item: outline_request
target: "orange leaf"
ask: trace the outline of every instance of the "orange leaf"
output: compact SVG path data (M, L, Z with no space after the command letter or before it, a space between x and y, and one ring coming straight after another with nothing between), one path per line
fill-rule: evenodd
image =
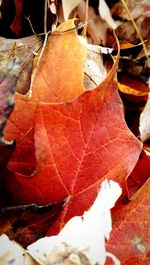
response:
M59 221L59 226L75 215L81 215L85 209L89 208L97 193L97 189L104 178L116 180L124 189L127 177L133 168L137 160L140 153L142 144L134 137L127 127L123 117L123 107L117 91L117 83L114 79L118 63L118 58L112 69L103 83L94 90L85 92L74 100L63 103L51 103L39 102L35 113L34 136L34 140L36 160L36 173L29 178L18 174L9 180L10 190L15 201L19 200L22 203L28 203L35 202L41 204L46 204L50 202L59 201L64 199L69 195L70 199Z
M130 95L137 96L141 97L148 96L148 91L143 91L145 92L137 90L129 86L119 83L118 86L119 90L123 93Z
M143 44L144 43L134 44L133 44L127 41L119 41L120 47L120 49L127 49L134 48Z
M84 65L86 58L86 50L85 45L81 42L74 29L74 20L70 20L58 26L57 32L54 32L49 38L43 55L36 73L33 85L33 94L31 98L28 98L28 95L24 96L16 93L15 100L15 107L4 132L8 140L15 139L17 143L16 149L9 164L10 169L29 176L33 173L35 166L33 135L34 117L36 107L39 101L50 102L64 101L76 97L84 91L83 78L84 80Z
M83 93L84 89L83 81L84 77L84 68L86 57L86 52L85 43L83 44L80 39L75 30L74 19L65 22L60 25L54 33L50 36L48 40L42 57L38 68L36 73L33 85L33 97L35 97L38 95L38 100L45 102L61 102L69 100Z
M91 91L87 91L83 92L83 67L86 53L84 45L80 43L78 38L73 29L71 30L73 21L67 21L66 32L64 32L64 24L60 24L60 32L52 34L47 44L51 48L51 52L46 48L38 68L36 74L33 86L33 96L29 101L25 100L24 96L16 95L17 99L15 109L11 117L10 122L6 129L7 134L14 135L17 140L24 139L17 144L16 152L9 166L12 170L17 171L7 178L7 182L9 194L12 198L11 202L24 204L37 203L42 205L64 200L68 195L70 199L64 209L63 213L53 229L53 234L56 227L60 229L62 224L75 215L82 215L83 212L90 207L95 198L101 182L106 178L116 180L125 190L126 180L135 165L141 151L142 145L129 130L125 122L123 114L123 106L118 94L117 83L114 79L117 70L119 55L106 79L99 86ZM24 172L32 170L28 176ZM58 55L58 61L55 60ZM16 163L14 168L14 160Z
M118 89L124 94L125 94L127 98L129 101L138 102L143 100L147 100L149 90L148 85L147 85L143 82L140 80L134 78L134 79L126 75L127 76L120 76L118 85Z

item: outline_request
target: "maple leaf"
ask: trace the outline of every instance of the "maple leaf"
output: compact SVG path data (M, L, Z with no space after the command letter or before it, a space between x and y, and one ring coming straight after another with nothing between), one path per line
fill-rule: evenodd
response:
M101 182L106 178L116 180L121 185L125 192L126 179L135 165L141 150L142 145L129 130L124 120L123 113L123 106L117 91L117 82L113 79L116 73L119 57L114 64L112 69L103 82L97 87L91 91L84 92L83 79L85 57L86 51L85 47L79 40L73 28L72 20L60 25L59 29L51 35L38 68L36 74L33 86L33 95L31 99L27 101L24 97L16 93L16 103L14 111L10 118L10 121L6 129L6 134L10 137L14 136L18 139L23 138L21 144L18 144L18 149L9 164L10 169L17 171L8 181L9 191L12 196L12 201L28 204L30 203L47 204L51 202L61 201L70 195L70 199L57 223L59 227L73 216L82 214L85 210L89 208L94 200ZM27 171L34 172L33 174L23 174ZM55 60L57 54L59 60Z
M63 25L60 25L55 33L50 36L36 73L33 85L33 94L30 99L27 95L23 96L16 92L15 99L15 107L5 129L5 134L8 139L16 139L17 143L16 149L12 158L9 164L9 169L13 170L22 174L30 176L34 171L35 167L34 142L33 138L34 132L34 127L33 129L35 110L39 101L48 101L53 102L67 100L71 99L80 94L84 91L83 79L84 77L84 65L86 57L86 48L81 42L75 31L70 29L74 28L74 20L70 20ZM55 59L57 55L58 60ZM66 30L66 33L62 33Z
M24 205L11 207L1 208L0 211L0 234L7 230L7 234L10 234L12 238L18 237L16 238L25 245L33 242L44 233L44 229L46 229L46 223L49 227L50 222L54 222L55 219L61 211L63 206L64 202L59 202L56 204L50 204L46 206L30 205L26 206ZM20 65L16 57L10 58L6 56L5 60L0 63L0 123L0 184L0 192L1 196L0 205L4 207L6 205L11 204L11 199L5 190L5 186L7 186L7 178L11 177L13 173L7 169L7 164L11 157L15 147L15 143L12 141L6 141L3 135L3 131L6 125L8 118L13 110L14 102L13 96L16 88L19 74L20 70Z
M149 230L150 224L150 217L149 213L150 209L150 198L149 194L150 186L150 179L148 179L141 189L132 197L130 202L125 206L123 206L117 214L118 215L113 214L113 229L110 238L109 242L107 244L107 250L113 252L121 262L122 265L131 264L138 264L140 265L145 264L149 264L145 262L149 259L147 255L148 255L150 248L150 228Z

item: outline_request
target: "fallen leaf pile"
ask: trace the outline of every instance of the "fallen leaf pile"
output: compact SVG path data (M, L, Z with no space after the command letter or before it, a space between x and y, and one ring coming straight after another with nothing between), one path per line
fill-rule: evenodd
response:
M109 239L106 243L106 250L114 254L123 265L135 264L139 265L148 264L150 257L150 221L149 214L150 206L149 195L150 191L149 178L149 170L150 166L149 149L150 130L149 121L149 102L147 54L143 53L144 47L136 31L133 39L121 36L124 25L128 28L128 22L133 23L128 19L121 3L108 6L105 1L98 1L98 5L89 3L89 21L88 26L83 23L87 6L87 1L63 1L59 3L49 0L47 12L47 24L44 23L44 4L37 4L37 15L43 10L42 24L36 23L32 8L24 1L13 0L11 4L6 1L2 1L1 6L0 30L7 17L7 27L1 32L0 43L0 186L0 235L5 234L26 248L30 244L43 237L56 235L70 219L76 216L82 216L91 206L95 200L100 186L106 179L117 182L122 189L122 194L112 211L113 228ZM138 19L139 10L136 5L135 13L127 0L128 7L132 17L140 23L146 23L149 15L149 10L143 15L143 20ZM48 32L45 38L41 33L45 31L45 26ZM149 40L148 31L142 38ZM10 18L8 21L7 11L11 9ZM105 264L111 265L112 261L108 259ZM6 264L3 257L0 264ZM87 39L84 33L87 26ZM147 51L149 41L145 42ZM80 20L72 19L73 15ZM112 29L116 29L116 37ZM100 12L103 6L105 12ZM32 34L37 31L38 35ZM99 25L102 32L99 32ZM124 23L125 19L129 21ZM140 73L140 79L137 74Z

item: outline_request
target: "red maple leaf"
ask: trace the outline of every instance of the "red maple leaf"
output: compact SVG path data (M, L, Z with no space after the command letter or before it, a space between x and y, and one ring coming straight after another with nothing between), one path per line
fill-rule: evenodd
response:
M73 23L71 20L71 24L63 24L49 39L38 69L33 87L33 96L30 101L25 101L24 96L16 95L16 106L6 130L6 135L14 136L18 139L24 139L18 143L14 156L10 162L9 166L11 170L17 171L8 180L8 190L12 197L12 202L46 204L62 200L69 196L70 199L57 223L59 227L74 215L81 215L86 209L90 207L94 200L101 182L106 178L115 180L121 185L125 192L126 181L136 162L141 151L142 145L130 131L125 122L123 112L123 106L117 91L117 82L114 78L117 69L118 61L118 57L106 79L94 90L83 92L83 77L85 57L85 47L80 42L74 30L69 30ZM62 33L65 25L66 33ZM28 176L24 173L28 171ZM70 52L72 56L70 60ZM56 62L56 55L58 59Z

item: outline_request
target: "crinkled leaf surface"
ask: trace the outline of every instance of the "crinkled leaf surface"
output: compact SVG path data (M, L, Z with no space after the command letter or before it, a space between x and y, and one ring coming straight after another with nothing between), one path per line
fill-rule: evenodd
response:
M126 125L123 115L123 106L117 91L117 83L114 79L118 63L118 57L111 71L103 82L98 87L91 91L83 92L83 64L85 56L85 48L82 43L83 53L78 54L79 41L74 30L69 30L64 33L63 25L59 28L60 32L56 32L50 37L53 45L58 53L58 61L56 61L57 52L53 57L47 48L38 69L33 86L33 97L28 102L23 99L17 94L16 108L13 113L10 119L10 123L6 130L8 136L11 127L12 129L11 138L13 134L19 139L23 136L24 143L23 148L26 148L26 153L19 147L16 169L19 168L21 173L30 168L31 154L35 154L33 173L27 176L17 173L12 175L8 182L9 191L12 196L12 200L27 204L32 203L37 203L41 205L63 200L69 196L70 199L57 223L59 228L62 224L75 215L81 215L85 210L89 208L94 200L101 182L106 178L116 180L122 187L125 192L125 186L127 177L132 170L137 160L141 150L142 144L135 138ZM12 165L15 161L11 161L10 168L13 169ZM73 61L70 58L69 52L71 52ZM70 37L72 41L65 41ZM30 132L32 135L31 139L29 136ZM78 55L78 60L74 57ZM23 160L21 154L24 154ZM24 169L21 168L24 163ZM57 45L60 45L58 50Z
M149 216L150 208L150 198L149 194L150 188L150 178L144 185L134 196L131 201L127 205L123 207L117 215L113 215L114 219L114 223L113 228L109 242L107 244L107 250L112 252L116 255L123 265L128 264L137 264L139 265L148 264L148 255L150 248L150 214Z

